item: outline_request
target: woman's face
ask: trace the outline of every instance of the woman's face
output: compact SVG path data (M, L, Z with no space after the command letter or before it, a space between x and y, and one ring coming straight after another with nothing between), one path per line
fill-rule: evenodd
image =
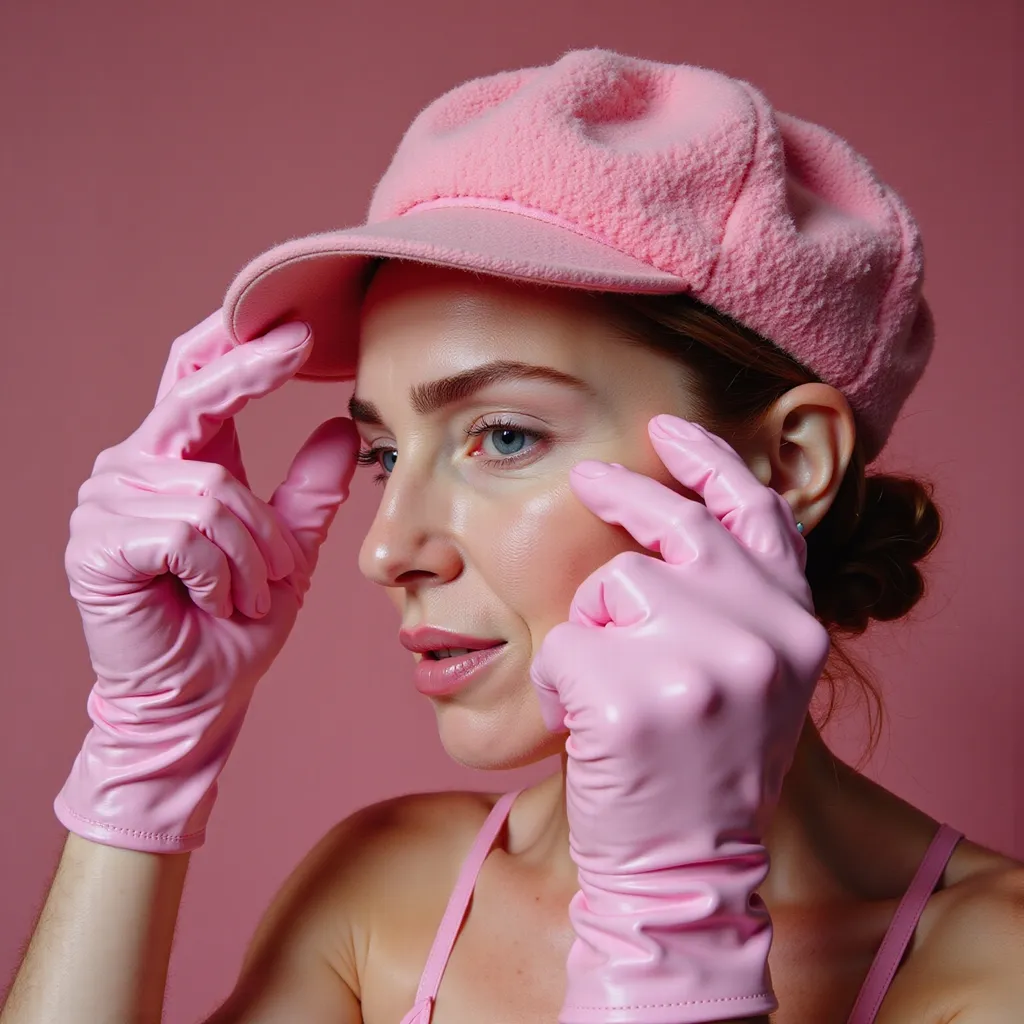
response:
M372 472L383 478L380 505L360 551L361 572L387 589L406 630L428 625L503 643L484 667L451 693L431 697L444 747L455 760L478 768L510 768L559 752L565 741L545 729L529 676L530 663L549 630L566 619L575 589L593 571L622 550L643 550L623 529L603 523L576 498L568 485L571 466L586 458L618 463L657 479L693 498L667 472L648 441L647 423L664 411L693 419L693 404L682 366L666 356L612 336L592 298L566 289L537 287L421 264L386 261L376 273L363 306L359 364L352 409L366 449L378 450Z

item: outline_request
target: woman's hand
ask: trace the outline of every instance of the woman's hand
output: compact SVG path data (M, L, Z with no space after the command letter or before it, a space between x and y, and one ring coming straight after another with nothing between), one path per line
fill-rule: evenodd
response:
M616 1022L680 1024L765 1014L776 1007L767 966L772 924L755 890L767 875L768 859L761 838L792 759L814 688L829 653L828 634L815 618L805 568L806 548L786 499L757 480L731 447L696 424L662 415L648 425L653 446L671 474L705 501L691 501L646 476L600 463L581 463L572 474L572 488L585 505L608 523L619 524L660 559L638 552L621 553L590 576L575 594L568 621L549 632L531 672L551 731L568 729L566 797L572 855L579 868L580 888L569 909L577 937L569 957L562 1023Z
M233 418L250 400L276 390L302 366L312 345L306 325L291 323L240 347L232 343L218 312L174 342L153 410L129 439L101 453L80 493L64 558L72 595L78 603L96 680L87 703L93 725L54 807L67 829L99 843L150 852L183 852L200 846L216 792L216 780L235 742L255 686L280 651L296 619L330 523L347 494L359 441L352 421L338 417L321 424L296 455L286 480L266 503L249 491Z

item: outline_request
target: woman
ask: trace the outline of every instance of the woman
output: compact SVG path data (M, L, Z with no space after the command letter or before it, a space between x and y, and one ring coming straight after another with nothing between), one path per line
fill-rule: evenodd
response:
M773 110L755 89L712 72L592 50L568 53L553 65L468 82L432 103L414 121L375 193L367 226L281 245L243 270L220 312L175 342L154 410L131 438L101 455L73 517L67 564L98 677L88 703L94 726L54 806L72 834L2 1022L159 1020L171 940L189 853L201 845L221 772L256 684L286 639L357 460L372 466L384 490L359 558L363 573L389 590L448 753L474 767L508 768L561 752L562 771L519 794L446 793L408 797L365 809L334 828L297 868L260 925L234 993L209 1021L419 1022L965 1021L1010 1021L1022 1001L1024 868L964 838L842 764L826 748L807 708L841 636L907 612L923 591L917 565L939 538L939 514L917 481L864 475L925 365L932 344L917 230L902 204L841 139ZM296 374L357 380L349 414L317 430L268 504L249 492L231 417Z

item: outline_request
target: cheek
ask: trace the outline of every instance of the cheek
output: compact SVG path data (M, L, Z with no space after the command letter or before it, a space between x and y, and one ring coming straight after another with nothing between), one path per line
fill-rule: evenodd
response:
M513 509L503 504L500 527L489 531L491 541L479 564L491 587L509 609L519 616L529 632L535 652L549 630L567 618L570 604L577 588L592 572L620 552L628 550L642 550L623 529L605 523L581 504L566 483L564 487L524 500Z

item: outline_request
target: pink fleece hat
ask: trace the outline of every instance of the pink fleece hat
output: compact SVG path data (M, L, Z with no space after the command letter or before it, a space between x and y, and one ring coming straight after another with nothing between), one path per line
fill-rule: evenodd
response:
M923 372L933 345L933 320L922 296L923 256L918 229L902 201L843 139L816 125L772 109L764 95L747 83L704 68L642 60L599 48L567 52L552 65L512 70L464 82L433 101L414 118L371 198L366 224L283 242L249 263L231 284L223 306L230 331L242 343L287 319L302 319L313 326L314 350L300 375L308 379L352 379L356 369L359 315L368 257L393 257L579 289L651 293L686 292L768 338L846 396L855 412L869 461L880 452L902 405Z

